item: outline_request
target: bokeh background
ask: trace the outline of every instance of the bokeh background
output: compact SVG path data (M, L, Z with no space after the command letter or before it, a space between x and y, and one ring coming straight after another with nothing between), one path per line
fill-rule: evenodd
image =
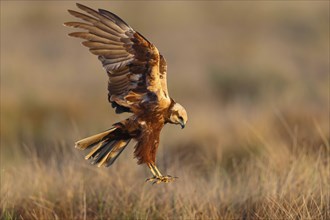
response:
M31 219L72 218L76 219L129 218L193 219L200 218L329 218L329 153L329 1L255 1L183 2L167 1L154 2L84 1L83 4L93 8L104 8L117 14L156 45L168 62L168 84L170 95L178 102L185 106L189 115L189 121L185 129L170 125L163 129L157 162L161 172L180 177L176 183L153 186L143 181L151 175L145 166L137 166L133 154L133 143L127 148L113 166L107 169L93 167L83 160L83 153L73 149L74 141L109 128L113 123L126 118L128 114L116 115L107 101L107 77L96 57L80 44L80 40L67 37L72 30L63 26L63 22L76 20L67 13L67 9L76 9L74 1L1 1L1 202L0 213L2 219Z

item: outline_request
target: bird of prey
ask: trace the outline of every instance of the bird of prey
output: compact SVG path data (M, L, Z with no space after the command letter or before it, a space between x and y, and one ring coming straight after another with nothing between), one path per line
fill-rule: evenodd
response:
M81 4L76 3L77 7L86 13L83 13L68 9L68 13L86 22L67 22L63 24L66 26L83 29L87 32L78 32L70 33L69 36L85 39L82 44L87 47L91 53L97 55L109 77L108 82L108 99L116 113L128 112L132 114L127 119L114 124L111 128L101 133L86 138L76 142L75 147L82 150L90 149L90 152L84 158L99 167L112 165L132 139L138 143L135 146L134 155L137 159L139 164L146 164L154 175L146 180L154 183L171 182L176 178L169 175L162 175L156 166L155 162L157 149L159 145L160 133L164 125L168 123L181 125L183 129L187 122L187 113L183 106L175 102L169 95L167 87L167 65L165 59L154 45L138 32L134 30L125 22L115 14L102 9L94 10Z

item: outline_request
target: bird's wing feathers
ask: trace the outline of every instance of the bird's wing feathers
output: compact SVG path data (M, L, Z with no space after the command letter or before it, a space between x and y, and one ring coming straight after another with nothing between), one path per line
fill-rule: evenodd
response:
M160 76L159 76L160 78L161 86L163 90L164 94L165 97L169 98L169 96L167 86L167 64L165 59L161 54L160 56L160 64L159 68Z
M91 53L97 55L109 77L108 89L109 100L116 109L116 112L129 111L137 113L143 108L148 108L153 107L164 108L168 107L170 103L170 99L168 95L166 81L166 62L162 55L160 55L157 48L139 33L135 31L125 22L113 13L100 9L96 11L83 5L77 3L78 8L88 13L89 15L71 10L68 10L70 14L87 22L88 23L74 22L68 22L64 24L67 26L84 29L89 32L76 32L69 34L71 36L86 39L82 44L89 48Z

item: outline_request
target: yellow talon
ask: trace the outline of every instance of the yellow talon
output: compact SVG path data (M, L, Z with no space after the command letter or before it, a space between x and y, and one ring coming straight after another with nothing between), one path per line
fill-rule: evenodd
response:
M158 184L162 182L167 183L171 182L178 178L179 177L173 177L169 175L163 176L160 172L156 166L150 163L147 164L147 165L152 173L153 175L153 177L146 179L146 182L154 182L151 184Z

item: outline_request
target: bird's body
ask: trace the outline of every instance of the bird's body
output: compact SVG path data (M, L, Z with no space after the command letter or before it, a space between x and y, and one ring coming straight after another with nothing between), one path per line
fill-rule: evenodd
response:
M132 139L138 142L136 143L134 154L137 159L139 164L147 164L153 174L153 178L148 179L157 183L162 182L169 182L175 179L170 176L164 176L160 173L155 164L157 151L161 131L166 123L179 124L184 127L187 121L187 113L183 107L170 98L167 88L167 65L165 59L159 52L157 48L139 33L135 31L119 17L112 13L102 9L96 11L83 5L77 3L78 8L86 12L88 15L71 10L68 10L70 14L87 22L88 23L74 22L68 22L64 24L67 26L88 30L88 32L75 32L68 35L86 40L82 44L90 49L90 52L97 55L109 77L108 86L108 99L117 113L129 112L133 115L123 121L116 123L108 130L76 142L76 147L80 149L92 149L84 158L91 159L93 164L109 166L114 162Z

